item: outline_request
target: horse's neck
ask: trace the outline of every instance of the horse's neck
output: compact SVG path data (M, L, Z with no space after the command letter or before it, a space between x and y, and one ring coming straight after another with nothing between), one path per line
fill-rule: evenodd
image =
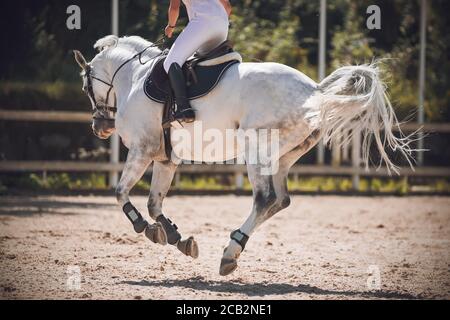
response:
M139 71L140 67L147 62L158 56L162 52L156 48L149 48L145 51L144 51L140 57L136 57L124 65L117 74L116 79L126 69L134 74ZM142 48L138 47L133 50L134 51L126 52L124 51L119 54L117 53L112 53L108 55L106 61L107 65L107 69L112 77L118 68L120 68L123 63L130 59L138 53L142 51L146 47ZM136 62L143 62L141 63Z
M128 59L132 57L132 53L130 56L122 55L112 55L105 60L105 70L107 70L108 76L110 80L117 98L118 106L120 106L120 102L127 98L130 92L132 83L131 79L133 75L133 65L132 60L124 65L123 65Z
M132 88L133 80L141 78L147 72L149 67L151 68L154 65L150 63L141 64L140 61L143 63L148 61L160 54L161 50L154 48L150 48L144 52L140 58L137 57L128 62L126 61L142 50L138 50L135 52L124 52L120 54L115 53L113 54L109 54L104 61L106 63L105 68L109 76L108 78L112 80L113 76L114 78L112 85L117 98L119 109L122 101L126 100L130 93Z

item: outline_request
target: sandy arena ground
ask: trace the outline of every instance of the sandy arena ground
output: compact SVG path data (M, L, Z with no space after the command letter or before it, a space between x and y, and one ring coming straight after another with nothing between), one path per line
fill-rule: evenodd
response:
M402 197L293 196L291 206L265 223L250 240L240 260L238 269L228 277L219 276L218 271L222 251L228 240L229 233L244 221L251 206L251 197L223 196L176 196L168 198L165 203L165 212L179 227L183 236L194 235L199 244L200 256L196 261L184 256L175 247L152 244L144 235L135 234L129 222L116 205L114 197L0 197L0 298L5 299L292 299L381 299L450 298L450 197ZM372 292L367 285L370 270L374 270L374 280L379 269L381 290ZM133 197L136 206L147 217L146 197ZM81 283L77 284L77 267L81 273Z

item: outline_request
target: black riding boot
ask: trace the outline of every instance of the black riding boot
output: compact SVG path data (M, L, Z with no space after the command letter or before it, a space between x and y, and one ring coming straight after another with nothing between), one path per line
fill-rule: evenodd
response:
M191 106L187 97L187 91L185 78L181 67L176 63L172 63L169 69L168 74L171 86L173 90L175 97L177 108L176 112L174 116L175 120L179 120L180 122L184 122L189 123L195 121L195 113Z

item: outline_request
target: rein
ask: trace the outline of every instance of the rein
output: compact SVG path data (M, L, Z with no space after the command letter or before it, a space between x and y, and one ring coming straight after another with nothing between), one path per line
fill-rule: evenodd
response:
M114 87L113 83L116 76L121 69L127 64L136 58L138 58L140 64L143 65L156 58L161 55L164 51L158 54L146 61L142 63L142 54L150 48L155 47L165 42L166 38L165 35L154 43L146 47L128 59L119 66L114 73L110 82L103 80L92 75L92 67L88 64L85 69L85 73L87 80L87 93L89 97L90 97L94 104L93 119L98 119L110 121L115 121L114 117L117 110L117 100L114 94L114 103L113 107L108 104L111 91ZM105 102L99 102L95 99L95 95L93 89L92 79L99 81L109 87L106 97ZM112 113L112 116L109 114Z

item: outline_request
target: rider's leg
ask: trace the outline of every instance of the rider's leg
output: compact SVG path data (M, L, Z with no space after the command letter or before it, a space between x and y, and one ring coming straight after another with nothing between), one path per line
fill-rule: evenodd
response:
M167 73L172 63L176 63L181 66L185 63L184 62L198 50L199 50L203 53L214 48L222 42L226 40L228 32L228 22L211 19L195 19L190 21L183 31L182 31L173 44L164 63L164 68Z
M168 73L169 78L172 89L174 93L177 107L177 110L175 114L175 119L189 123L195 121L195 114L190 104L187 96L187 92L186 81L181 67L178 63L174 62L170 66Z
M164 67L169 76L170 82L175 95L177 110L175 117L177 120L191 122L195 120L195 114L190 105L187 95L186 81L182 70L182 66L187 59L199 49L203 51L208 48L216 46L226 39L228 30L228 26L225 22L221 21L206 19L198 20L196 19L189 22L186 27L174 43L164 63Z

